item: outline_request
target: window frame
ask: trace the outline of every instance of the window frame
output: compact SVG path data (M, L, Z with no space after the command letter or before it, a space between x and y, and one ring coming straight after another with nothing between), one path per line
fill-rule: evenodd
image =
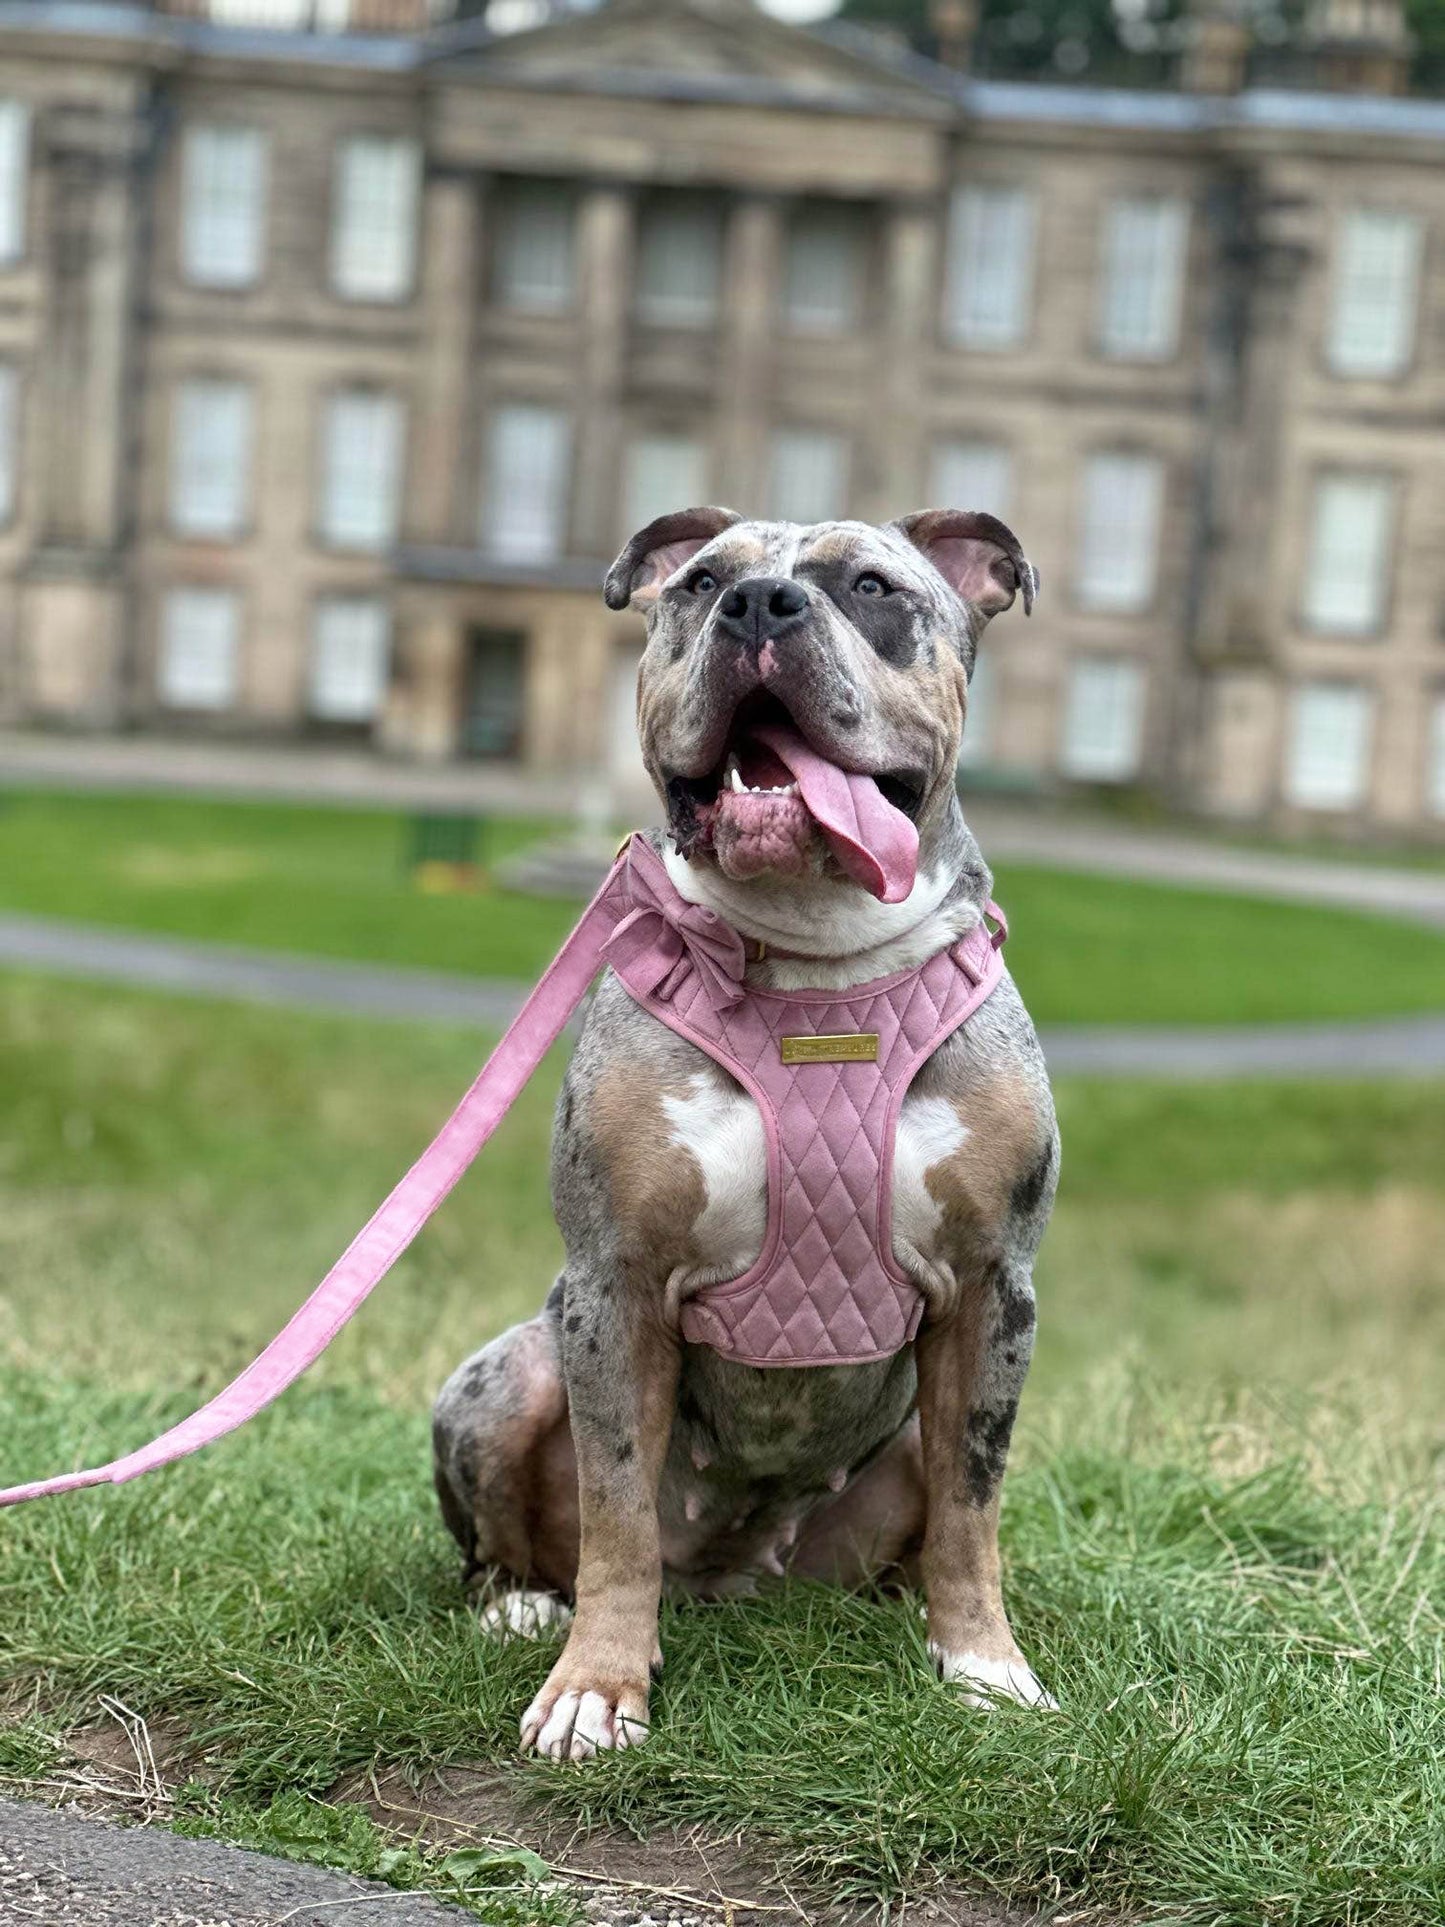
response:
M565 177L515 175L501 178L488 200L493 223L486 270L486 304L496 314L545 322L574 317L579 313L579 197L574 182ZM553 194L565 214L567 233L567 286L565 298L555 305L534 303L523 305L504 298L503 269L517 205L531 195L539 197L547 193Z
M979 178L956 180L951 184L945 221L939 325L942 345L956 352L1002 355L1024 351L1033 344L1037 326L1042 204L1039 190L1032 183ZM959 236L964 224L963 207L970 197L983 198L989 196L1014 198L1026 211L1022 265L1017 293L1018 325L1005 337L993 338L966 330L959 316L961 301L959 286L965 275L965 258Z
M1093 350L1100 360L1117 365L1164 366L1179 359L1184 348L1185 297L1195 216L1193 201L1187 192L1120 187L1108 195L1100 210L1097 245L1093 325ZM1168 326L1158 345L1123 341L1110 331L1119 269L1117 223L1125 213L1143 207L1168 210L1179 215L1176 258L1171 288L1164 291L1168 302ZM1153 290L1148 306L1156 305Z
M189 120L182 130L179 149L176 239L178 276L185 286L208 294L243 295L254 293L267 283L270 261L272 131L264 125L218 118ZM249 274L217 276L213 273L198 273L192 255L192 157L197 137L216 134L242 135L254 140L259 159L252 241L254 258Z
M769 435L767 445L767 484L765 495L768 519L796 522L797 518L786 515L777 498L778 464L783 443L791 441L796 445L811 441L816 448L828 443L838 459L836 483L837 506L823 515L797 524L805 527L846 516L850 499L855 461L852 439L844 430L827 425L795 422L776 423Z
M326 285L331 297L348 305L398 309L416 301L420 283L425 174L425 154L421 141L412 133L375 129L351 129L336 136L331 145L331 172L326 261ZM343 280L347 167L348 155L363 147L404 150L409 166L410 219L404 236L405 273L397 284L380 293L375 289L348 287Z
M1064 703L1059 723L1056 756L1058 772L1068 781L1081 784L1126 787L1139 781L1144 768L1147 742L1149 698L1148 664L1141 655L1108 651L1079 651L1072 655L1067 664ZM1130 680L1129 702L1133 712L1126 716L1130 754L1127 767L1081 767L1071 746L1077 693L1082 676L1099 670L1124 672Z
M644 196L637 207L635 270L631 293L631 320L640 328L660 332L675 332L697 337L715 331L721 326L725 292L728 203L724 196L682 188L669 188ZM649 292L645 284L648 260L648 223L665 208L682 211L688 203L707 215L714 242L714 280L708 308L699 307L693 314L649 310L649 301L656 298L656 290Z
M1333 227L1321 345L1321 364L1330 381L1399 383L1409 380L1420 369L1422 324L1426 315L1426 300L1429 283L1430 223L1428 216L1415 209L1396 205L1391 207L1365 202L1343 208ZM1414 226L1416 237L1406 348L1398 363L1389 367L1351 366L1339 359L1339 338L1343 316L1342 301L1348 239L1353 222L1374 217L1408 221Z
M16 176L13 209L13 245L7 249L0 244L0 272L12 271L24 264L28 258L31 242L30 202L33 173L33 139L35 118L31 103L19 94L7 93L0 100L0 127L2 127L9 111L13 110L12 134ZM4 222L0 219L0 243L5 239ZM0 152L4 137L0 135Z
M1084 615L1117 618L1141 618L1157 612L1162 591L1165 529L1171 481L1171 461L1164 451L1147 445L1114 443L1085 449L1078 471L1075 546L1070 587L1072 605ZM1111 460L1127 460L1151 465L1156 479L1153 507L1154 521L1146 591L1136 600L1102 600L1089 593L1084 565L1090 531L1090 474L1097 464Z
M1297 627L1305 634L1326 643L1377 642L1385 638L1392 624L1405 490L1404 478L1398 471L1380 466L1358 467L1332 461L1311 467L1308 479L1303 551L1295 607ZM1318 620L1310 602L1310 587L1319 540L1319 506L1322 492L1330 483L1373 482L1383 484L1387 506L1387 528L1380 558L1379 593L1372 620L1358 627Z
M549 398L506 395L493 398L483 423L478 478L477 540L483 552L499 561L519 566L544 568L565 558L570 551L574 493L573 487L576 423L574 411L563 402ZM561 441L555 523L555 544L548 552L528 554L495 546L493 520L497 428L502 416L524 412L549 416L561 427Z
M185 716L219 717L237 713L242 706L245 684L247 602L240 588L232 584L220 584L182 579L167 584L161 592L156 633L156 651L153 687L155 701L161 709ZM210 598L229 605L233 613L227 686L224 696L215 702L178 699L167 694L167 663L171 632L171 615L179 600L185 597Z
M1281 797L1288 808L1306 812L1344 815L1368 810L1372 792L1378 731L1379 691L1373 684L1345 677L1318 675L1295 679L1289 686L1286 726L1280 770ZM1332 690L1359 697L1365 727L1360 755L1359 780L1355 793L1341 801L1299 795L1295 787L1303 704L1310 695Z
M305 689L305 718L310 725L325 730L371 731L384 714L394 655L395 621L392 608L385 593L340 589L323 591L312 599L308 626ZM374 611L380 616L380 675L376 705L364 714L341 714L324 710L317 705L322 624L329 613L348 607Z
M329 384L319 395L313 503L313 537L318 546L332 553L384 558L400 537L405 493L409 439L411 432L409 398L400 389L381 382L358 379ZM331 529L328 508L330 497L333 411L348 400L368 400L392 408L397 425L390 534L375 543L335 536Z
M170 387L170 411L166 476L165 523L169 535L186 542L239 543L254 533L254 491L257 433L257 384L251 377L219 371L189 370L177 374ZM238 508L234 523L225 529L188 527L176 514L176 489L181 477L181 424L185 391L200 388L235 390L245 396L244 449L245 460L240 483Z

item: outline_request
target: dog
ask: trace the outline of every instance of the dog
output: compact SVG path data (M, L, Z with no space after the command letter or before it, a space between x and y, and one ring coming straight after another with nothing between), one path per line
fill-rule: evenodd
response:
M916 1073L898 1114L892 1166L891 1259L923 1300L917 1334L890 1356L856 1364L759 1368L682 1339L682 1308L757 1260L767 1225L768 1170L760 1109L738 1079L635 1002L611 972L597 988L559 1096L552 1150L552 1195L567 1259L542 1311L464 1361L439 1394L434 1411L435 1485L471 1584L491 1594L484 1620L499 1635L568 1628L562 1654L520 1723L523 1749L575 1761L646 1739L662 1590L713 1598L748 1594L785 1574L857 1587L880 1582L922 1587L934 1665L971 1704L1054 1705L1017 1646L1002 1602L997 1534L1000 1486L1036 1324L1031 1269L1055 1196L1060 1149L1049 1083L1033 1026L1008 975ZM984 626L1021 596L1030 608L1038 580L1010 529L983 513L929 510L880 527L846 520L802 528L700 507L658 518L629 541L605 579L607 604L646 615L637 712L643 756L667 817L649 842L681 900L704 908L747 942L746 984L765 990L841 990L915 969L981 925L992 879L958 804L955 776L971 672ZM758 732L842 777L917 856L883 850L884 887L821 828L788 764L761 747Z

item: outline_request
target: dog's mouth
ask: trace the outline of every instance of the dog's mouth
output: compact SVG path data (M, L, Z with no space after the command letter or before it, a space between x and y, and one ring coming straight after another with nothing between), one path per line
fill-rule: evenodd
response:
M727 876L741 880L769 872L785 876L803 875L814 863L818 842L848 877L882 901L900 902L910 894L916 876L918 843L915 821L925 793L925 779L911 770L875 774L845 770L813 746L782 703L769 694L757 693L744 700L732 719L718 764L703 778L672 777L667 786L672 835L683 855L710 852Z

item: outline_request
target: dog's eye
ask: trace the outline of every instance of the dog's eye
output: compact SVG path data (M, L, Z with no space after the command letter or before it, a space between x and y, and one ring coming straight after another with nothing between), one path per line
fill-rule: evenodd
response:
M853 586L855 593L876 598L890 593L889 585L875 572L865 572L858 577Z
M686 585L690 593L697 595L708 595L716 589L717 583L715 576L708 569L700 569L691 576Z

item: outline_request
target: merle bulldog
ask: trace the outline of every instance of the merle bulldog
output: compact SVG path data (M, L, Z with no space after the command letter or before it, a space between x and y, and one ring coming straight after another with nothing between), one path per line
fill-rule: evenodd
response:
M1048 1081L1033 1027L1007 973L996 969L991 990L908 1076L875 1159L881 1251L858 1254L895 1295L900 1317L871 1351L815 1325L803 1349L758 1355L708 1311L776 1245L779 1146L797 1125L764 1118L761 1085L610 971L595 994L557 1106L551 1181L567 1262L542 1311L463 1362L437 1398L434 1429L437 1492L496 1633L568 1628L562 1654L521 1722L524 1748L577 1760L645 1738L662 1588L707 1597L745 1594L786 1574L839 1583L921 1585L934 1663L971 1703L1053 1704L1015 1643L1001 1598L998 1493L1035 1327L1031 1268L1055 1193L1059 1146ZM666 808L667 826L641 853L658 889L735 945L744 1011L859 997L853 988L973 959L990 957L989 872L961 814L954 777L976 649L984 625L1021 595L1030 609L1038 580L1009 529L983 513L930 510L882 527L839 521L802 529L704 507L659 518L631 540L606 577L606 602L646 613L637 715L646 765ZM813 1037L812 1053L862 1050L858 1038ZM793 1282L813 1274L793 1251Z

